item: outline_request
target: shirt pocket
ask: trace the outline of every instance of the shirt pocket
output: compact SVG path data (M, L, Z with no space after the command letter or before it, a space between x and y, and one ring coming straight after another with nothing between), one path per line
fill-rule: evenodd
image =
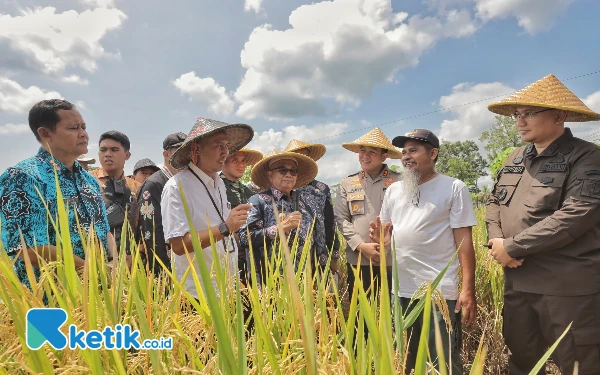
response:
M522 174L512 174L504 173L500 178L497 184L495 194L500 204L505 205L509 204L520 181L522 177Z
M551 175L543 173L544 174L538 174L533 180L531 184L531 188L526 198L524 203L527 207L541 209L550 209L555 210L559 208L564 184L567 175Z
M365 213L365 195L361 193L362 194L350 194L348 197L348 203L351 215L354 216L360 215L364 215Z

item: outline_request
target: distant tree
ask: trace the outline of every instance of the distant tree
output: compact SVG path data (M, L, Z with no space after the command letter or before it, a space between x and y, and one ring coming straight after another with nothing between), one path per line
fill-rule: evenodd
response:
M244 175L240 178L240 182L247 184L250 182L251 182L251 172L252 168L251 166L247 166L245 170Z
M510 147L520 147L526 143L521 140L515 121L511 117L505 116L495 116L495 121L491 126L489 130L483 132L479 139L484 144L484 148L488 153L487 157L489 162L493 163L499 153Z
M391 165L387 166L392 170L399 173L402 173L401 166L397 165Z
M478 192L476 185L477 180L481 177L486 175L486 169L488 165L479 152L479 148L474 141L468 140L466 141L460 141L452 142L444 141L440 146L436 170L441 173L458 179L464 182L469 187L471 192Z

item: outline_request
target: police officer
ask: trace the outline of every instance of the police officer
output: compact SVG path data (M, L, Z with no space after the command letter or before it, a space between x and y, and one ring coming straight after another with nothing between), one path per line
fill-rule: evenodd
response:
M370 222L375 221L380 212L386 189L393 183L399 180L400 174L390 169L384 163L387 158L396 159L401 159L402 155L392 144L379 128L376 128L351 143L341 144L347 150L357 153L362 170L345 178L341 181L336 199L334 212L337 224L347 242L346 251L346 256L348 264L348 289L350 296L354 288L355 278L349 267L359 267L359 275L365 291L379 289L380 281L380 259L383 249L379 249L379 244L371 242L369 234ZM391 268L388 273L388 285L391 285ZM392 258L388 255L386 264L391 265ZM376 285L371 288L371 275ZM359 253L361 259L358 265ZM371 263L373 272L372 276L371 274Z
M554 343L572 321L572 327L553 353L553 358L564 374L572 374L575 360L579 363L579 374L600 374L600 151L597 146L573 136L569 128L564 128L564 122L600 121L600 115L592 111L553 75L549 75L503 100L488 107L491 112L515 118L521 138L529 144L514 151L504 163L487 205L487 223L492 256L505 268L504 338L511 353L509 359L510 375L528 374L550 345Z
M120 251L122 228L127 218L130 228L137 228L137 204L136 195L140 186L138 182L125 176L124 171L125 162L130 158L130 141L126 135L117 131L107 131L100 136L98 154L101 167L89 173L98 180L103 194L109 224L117 245L117 251ZM129 255L131 244L127 235L125 241L125 250ZM129 263L132 257L127 256Z

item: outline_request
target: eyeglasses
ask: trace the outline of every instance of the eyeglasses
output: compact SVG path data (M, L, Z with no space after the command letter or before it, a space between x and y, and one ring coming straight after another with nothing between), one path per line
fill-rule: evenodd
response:
M297 176L298 172L298 170L297 169L279 168L273 168L275 169L271 169L271 171L276 170L283 176L284 176L289 172L291 176Z
M513 119L513 120L518 121L519 118L526 122L531 120L531 118L537 114L548 111L555 110L552 108L548 108L539 111L531 112L526 112L522 114L517 111L515 111L515 113L509 116Z

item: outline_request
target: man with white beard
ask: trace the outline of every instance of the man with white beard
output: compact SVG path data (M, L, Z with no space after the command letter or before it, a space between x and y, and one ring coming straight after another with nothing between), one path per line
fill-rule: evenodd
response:
M399 296L403 310L412 309L416 302L410 303L411 298L423 284L432 282L451 260L458 248L458 259L452 262L437 288L446 300L451 327L447 326L438 308L431 319L436 319L441 329L445 357L451 365L453 374L463 374L462 363L460 355L462 346L461 323L470 324L476 319L475 281L475 260L471 227L477 224L468 188L462 181L436 173L435 169L439 148L439 140L430 130L416 129L403 136L394 137L392 144L402 149L404 169L401 180L391 185L385 194L380 215L371 226L370 235L374 242L379 242L380 229L383 224L386 249L392 244L396 255L399 288L393 291ZM408 331L409 340L406 366L407 373L414 368L423 317L423 313ZM434 330L430 329L429 347L433 360L437 359ZM462 291L458 290L458 273L459 263L462 268Z

